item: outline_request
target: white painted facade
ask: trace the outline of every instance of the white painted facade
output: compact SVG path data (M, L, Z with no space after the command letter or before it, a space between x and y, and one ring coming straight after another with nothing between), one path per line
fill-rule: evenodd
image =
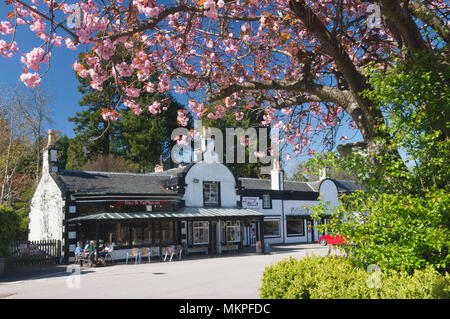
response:
M187 185L185 193L183 198L187 207L200 207L204 206L203 197L203 182L220 182L220 195L221 207L236 207L240 198L236 194L236 181L232 173L225 165L216 162L208 163L202 160L191 167L185 177L185 182Z
M309 208L313 206L317 206L322 200L328 202L330 209L339 205L338 196L338 190L334 180L326 179L321 182L319 190L319 196L318 200L275 199L271 200L271 208L263 208L263 199L255 197L242 196L242 204L244 208L251 208L257 210L265 215L264 222L276 222L279 226L279 236L266 236L265 241L271 244L285 244L302 243L317 242L321 234L315 228L317 223L310 218L312 212ZM289 216L300 216L305 218L303 222L304 235L288 235L287 224L287 220ZM283 182L273 181L273 179L278 177L277 173L273 170L271 176L272 191L275 185L281 191L283 188ZM260 194L264 195L265 191L261 189Z
M64 207L65 202L64 202L62 193L58 186L51 176L49 170L50 170L48 157L50 152L48 150L44 150L42 176L35 192L31 200L29 218L29 240L61 240L63 237L63 223L65 214Z

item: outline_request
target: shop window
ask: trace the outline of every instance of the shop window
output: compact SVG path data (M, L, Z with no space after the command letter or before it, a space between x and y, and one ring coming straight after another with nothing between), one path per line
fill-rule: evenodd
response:
M287 236L303 236L305 235L304 228L304 218L303 218L299 216L287 216L286 219Z
M153 229L154 233L153 242L155 244L160 244L160 237L161 231L160 226L160 222L154 222L153 225Z
M103 223L99 225L99 239L104 242L108 242L115 245L115 247L128 247L130 242L130 228L128 223Z
M264 236L267 237L280 237L280 221L279 219L277 220L265 220L264 223Z
M161 229L162 238L161 239L162 243L172 243L175 241L174 236L174 222L170 221L166 221L168 222L162 222Z
M225 242L240 242L240 233L241 235L240 228L240 221L236 220L234 221L227 221L223 223L222 232L222 240Z
M189 222L189 244L194 245L209 244L209 222Z

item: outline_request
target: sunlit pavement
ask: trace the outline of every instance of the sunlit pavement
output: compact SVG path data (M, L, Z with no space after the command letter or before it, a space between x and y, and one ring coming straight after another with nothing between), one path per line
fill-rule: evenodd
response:
M258 298L261 277L265 267L278 261L289 257L302 258L308 254L325 255L329 253L329 248L320 246L316 244L272 247L272 253L265 255L241 255L192 259L179 261L147 263L137 264L117 264L112 266L95 268L81 268L81 273L77 274L76 269L66 268L59 268L56 273L33 277L18 281L0 281L0 298L81 298L85 299L98 298L181 298L186 299L205 298Z

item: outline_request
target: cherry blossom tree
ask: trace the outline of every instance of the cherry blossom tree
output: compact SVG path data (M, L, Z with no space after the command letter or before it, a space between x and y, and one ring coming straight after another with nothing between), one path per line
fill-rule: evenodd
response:
M73 67L79 76L90 80L92 88L101 91L106 80L112 79L124 105L136 109L143 107L158 108L138 105L137 100L142 91L163 93L171 90L193 96L188 109L198 117L220 118L227 109L236 114L237 118L242 114L238 107L256 108L265 114L263 124L282 129L284 142L292 145L298 155L308 149L318 134L324 135L323 144L334 144L336 126L346 125L359 130L371 153L376 154L384 151L389 137L378 128L384 121L383 112L369 100L362 96L362 92L371 89L364 71L369 62L383 63L387 67L394 63L392 57L414 59L416 53L427 51L433 54L436 47L447 46L449 39L448 6L445 0L410 1L406 0L274 0L177 0L173 1L141 0L86 0L69 3L63 0L5 0L11 11L4 21L0 22L0 33L12 37L8 40L0 39L0 54L9 59L18 54L20 45L15 40L16 32L32 31L42 40L42 45L20 56L24 66L20 80L30 87L38 86L47 70L56 46L72 50L88 50L85 63L74 63ZM117 119L114 104L103 116L113 120ZM186 110L180 110L178 119L181 124L186 124ZM121 53L125 49L132 54L131 63L125 61ZM156 88L149 79L153 73L158 73L159 81ZM223 104L213 113L209 111L208 106L213 102ZM136 83L123 80L137 74ZM346 124L344 114L348 114L351 121Z

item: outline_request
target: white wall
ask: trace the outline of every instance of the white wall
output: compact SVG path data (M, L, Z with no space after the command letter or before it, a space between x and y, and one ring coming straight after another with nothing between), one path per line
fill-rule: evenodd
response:
M62 194L56 183L50 175L43 172L43 175L33 196L31 201L29 219L29 240L47 240L52 239L63 240L64 202L62 198Z
M320 199L324 201L329 203L332 207L338 206L339 205L338 196L338 190L336 185L332 180L328 179L325 180L324 179L320 185L319 194L320 192Z
M187 207L203 207L203 182L206 181L220 182L220 199L222 207L236 207L237 201L235 179L230 170L224 165L220 163L212 163L198 162L190 168L185 177L185 182L187 185L185 193L183 198ZM198 183L194 183L194 179L198 179Z
M257 210L265 215L265 220L280 218L281 226L281 234L280 238L265 238L265 240L272 244L279 244L283 242L287 244L294 243L302 243L311 242L311 234L308 235L307 223L305 219L304 223L305 235L303 236L287 237L287 231L286 216L310 216L312 212L311 212L310 207L318 205L321 201L321 200L329 203L331 208L332 207L339 205L338 198L338 191L335 183L331 180L327 179L322 182L319 190L320 196L320 200L315 201L313 200L284 200L283 204L280 200L272 200L272 209L262 209L262 198L258 202L258 208ZM317 243L319 235L317 229L314 229L314 243ZM281 214L284 209L284 216ZM315 220L313 225L316 225Z

